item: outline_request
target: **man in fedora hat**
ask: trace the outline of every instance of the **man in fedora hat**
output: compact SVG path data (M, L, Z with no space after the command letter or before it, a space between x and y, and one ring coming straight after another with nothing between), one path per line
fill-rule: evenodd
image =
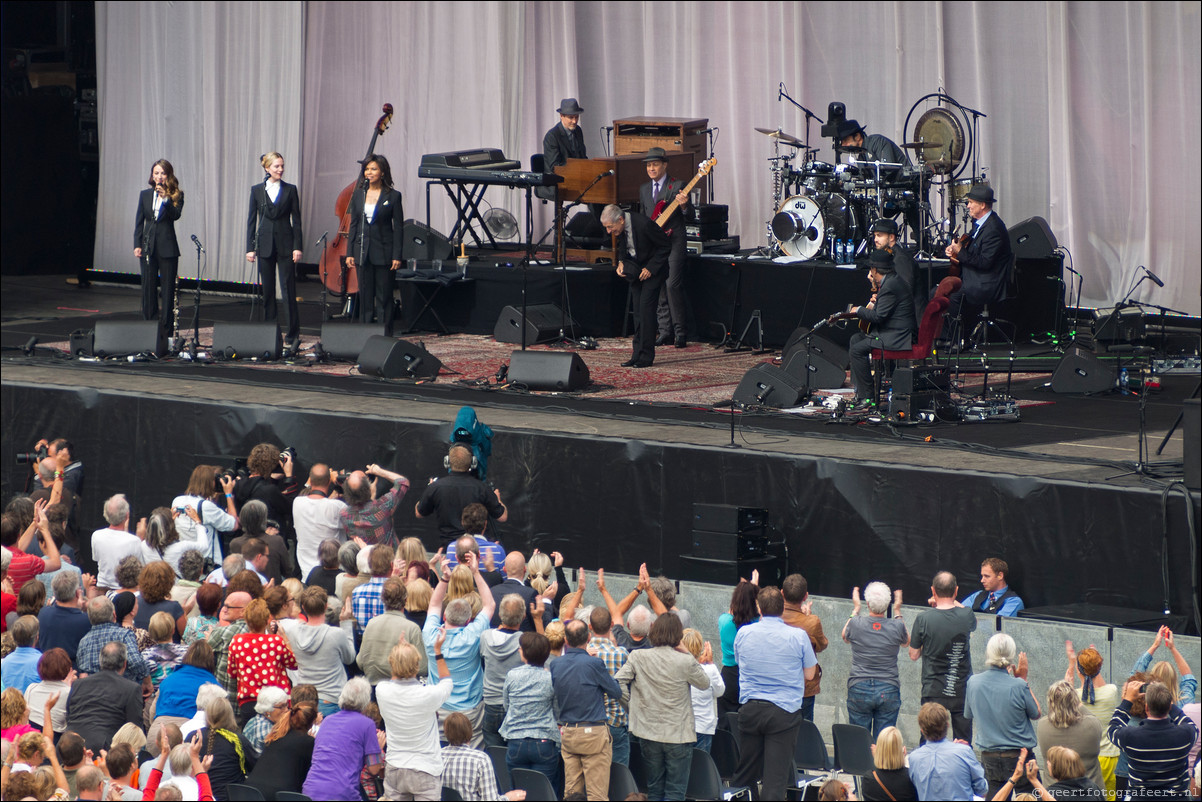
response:
M995 199L992 187L978 183L966 195L968 212L975 222L967 243L962 246L958 240L946 248L945 254L960 266L962 283L961 290L949 296L950 303L947 318L951 320L958 317L963 302L978 306L1000 301L1004 295L1013 255L1006 225L993 210Z
M651 366L654 360L655 312L660 290L667 274L671 242L667 234L651 220L639 212L624 212L618 205L610 204L602 211L601 222L607 232L616 238L619 261L617 267L618 274L631 282L635 327L631 357L621 367L645 368Z
M875 249L870 256L869 269L877 289L872 301L864 306L853 307L850 311L871 325L870 332L866 334L858 332L852 336L848 350L857 406L871 404L872 376L869 356L872 349L910 350L916 326L913 302L908 288L894 270L894 255L885 249Z
M910 160L906 153L887 137L879 134L865 135L865 129L855 119L848 119L839 124L836 135L840 148L862 148L870 153L870 160L895 164L910 165ZM882 172L882 176L891 175L896 172L897 168Z
M915 263L908 250L898 241L899 227L893 219L879 218L873 223L871 230L873 234L874 244L877 249L886 249L893 254L893 270L906 286L911 296L915 312L916 327L920 325L926 305L926 292L918 287Z
M564 98L557 110L561 121L547 132L543 139L544 161L544 172L551 173L555 167L565 164L568 158L587 158L587 154L583 132L579 125L580 116L583 112L576 98Z
M640 204L643 214L653 220L657 219L654 211L661 200L667 205L674 201L680 204L663 226L671 241L667 278L659 294L657 313L658 335L654 345L665 345L672 343L679 349L687 346L685 322L685 298L683 288L683 273L686 255L686 221L692 218L693 210L688 197L683 191L687 182L667 175L668 161L664 148L652 147L643 159L650 180L640 187Z

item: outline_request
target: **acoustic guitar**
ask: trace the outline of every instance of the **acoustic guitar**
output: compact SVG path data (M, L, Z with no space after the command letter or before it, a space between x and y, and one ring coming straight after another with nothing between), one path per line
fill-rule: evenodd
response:
M961 267L957 256L949 256L950 263L948 270L948 275L958 277L961 275ZM971 241L973 233L969 232L957 238L955 241L960 251L965 249Z
M674 199L669 202L665 199L660 199L656 205L651 216L659 226L663 229L667 222L679 207L678 201ZM718 161L715 156L701 163L697 173L682 191L687 196L701 178L709 174Z

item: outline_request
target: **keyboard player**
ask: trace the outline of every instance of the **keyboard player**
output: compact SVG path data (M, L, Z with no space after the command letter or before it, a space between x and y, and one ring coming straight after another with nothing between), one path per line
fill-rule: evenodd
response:
M568 158L588 158L583 132L579 125L580 116L583 112L576 98L564 98L557 110L561 121L548 131L543 139L544 172L548 173L553 172L555 167L565 164ZM539 197L554 200L556 191L554 187L538 187L535 192Z

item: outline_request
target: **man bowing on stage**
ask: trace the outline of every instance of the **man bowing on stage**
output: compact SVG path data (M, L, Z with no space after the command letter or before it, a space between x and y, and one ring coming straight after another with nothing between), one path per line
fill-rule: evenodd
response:
M618 258L617 273L632 283L635 329L631 359L622 363L623 367L646 368L653 364L656 332L656 309L660 290L666 277L668 260L672 245L670 238L652 221L639 212L624 212L618 205L610 204L602 210L601 221L607 232L616 239Z

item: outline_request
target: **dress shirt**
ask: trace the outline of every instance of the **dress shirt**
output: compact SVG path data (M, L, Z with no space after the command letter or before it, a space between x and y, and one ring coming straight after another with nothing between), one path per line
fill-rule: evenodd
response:
M1012 675L1004 668L992 667L969 678L966 691L964 717L973 721L975 746L982 751L1006 751L1024 748L1034 751L1038 741L1031 721L1040 718L1040 711L1026 681Z
M603 701L605 696L620 700L623 691L616 679L609 674L603 661L588 654L585 649L565 646L562 656L554 660L550 666L554 689L560 712L560 723L573 724L608 721Z
M388 577L377 577L373 576L368 582L358 586L352 591L352 607L355 617L355 629L358 634L362 634L363 630L372 619L385 611L382 595L382 587Z
M974 796L983 797L988 788L983 769L969 746L951 741L929 741L909 754L910 777L918 792L918 798L925 800L972 800Z
M1006 599L998 610L997 615L1011 617L1015 617L1020 610L1024 609L1024 604L1022 600L1019 596L1015 595ZM972 609L974 605L985 591L981 590L971 594L961 602L962 606ZM990 601L1002 595L1008 590L1008 585L988 595L991 597Z
M735 638L734 649L736 661L740 669L740 704L755 699L770 702L791 713L800 709L804 701L805 669L816 665L817 661L808 634L803 630L788 625L779 617L765 616L759 621L740 628Z
M281 182L279 181L268 179L265 185L265 191L273 204L277 202L280 192Z
M483 610L465 626L448 629L441 651L454 681L454 689L444 708L449 711L466 711L482 703L483 687L483 666L480 654L480 635L489 628L489 618ZM428 615L423 631L431 682L438 682L435 644L442 621L441 616Z
M503 799L498 790L492 761L486 753L466 745L444 747L441 751L442 771L442 786L454 789L463 799L482 800L498 800Z
M32 646L22 646L17 648L1 661L2 667L2 689L15 688L23 694L28 686L40 680L37 665L42 656L42 652Z

